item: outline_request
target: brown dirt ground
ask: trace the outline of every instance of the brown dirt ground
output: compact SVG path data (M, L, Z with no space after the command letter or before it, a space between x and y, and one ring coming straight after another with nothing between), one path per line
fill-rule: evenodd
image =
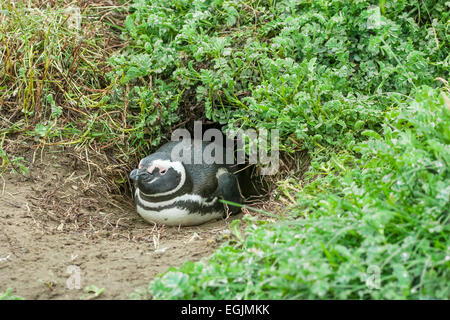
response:
M102 193L98 178L92 178L90 171L83 166L77 166L71 157L64 151L46 151L44 158L34 162L26 176L7 173L0 176L0 293L11 287L13 294L29 299L84 299L94 297L85 292L86 287L93 285L104 290L98 299L127 299L136 289L144 291L155 276L171 267L180 265L186 261L196 261L211 254L226 237L230 220L217 221L199 226L183 228L156 226L147 223L138 216L130 198ZM79 266L81 273L81 289L68 289L67 282L70 276L70 266Z

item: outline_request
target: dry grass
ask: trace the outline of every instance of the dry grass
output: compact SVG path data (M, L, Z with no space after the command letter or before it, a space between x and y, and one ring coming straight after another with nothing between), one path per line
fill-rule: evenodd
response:
M121 25L124 18L124 6L112 1L18 1L2 1L0 19L0 135L0 154L4 171L8 166L18 172L25 171L21 155L32 149L36 156L50 146L74 147L70 150L80 161L85 163L91 175L95 172L104 179L108 179L106 185L117 189L119 179L126 184L127 158L124 149L115 147L124 140L118 135L112 136L104 129L123 118L122 112L108 110L105 102L109 95L113 84L105 76L110 70L107 60L111 55L127 44L120 39L120 30L113 26ZM81 15L81 23L78 28L74 22L73 7L77 7ZM122 157L116 155L122 152Z

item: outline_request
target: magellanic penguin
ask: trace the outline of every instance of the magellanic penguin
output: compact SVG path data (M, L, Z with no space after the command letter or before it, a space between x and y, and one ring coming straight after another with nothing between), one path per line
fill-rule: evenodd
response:
M200 141L199 148L194 147L194 140L187 141L169 142L164 145L154 153L141 160L138 169L134 169L130 175L130 179L134 181L136 186L135 197L135 202L139 215L147 221L153 223L163 224L171 226L186 226L202 224L208 221L224 217L229 214L237 214L240 210L239 206L225 205L218 200L222 199L239 204L243 202L238 182L230 167L222 161L208 162L195 163L195 154L204 151L210 143ZM179 159L187 151L189 161ZM225 148L222 154L225 158Z

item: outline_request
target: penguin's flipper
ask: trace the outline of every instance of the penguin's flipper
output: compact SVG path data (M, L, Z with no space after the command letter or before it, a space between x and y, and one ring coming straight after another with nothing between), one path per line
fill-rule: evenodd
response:
M218 171L221 173L217 175L218 183L218 192L221 197L225 200L233 203L242 204L242 199L239 186L237 179L233 174L226 171ZM231 214L235 214L239 212L241 208L239 206L235 206L227 204L228 209Z

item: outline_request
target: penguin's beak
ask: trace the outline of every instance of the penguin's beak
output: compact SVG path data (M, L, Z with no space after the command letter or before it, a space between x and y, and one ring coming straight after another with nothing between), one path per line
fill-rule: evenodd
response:
M137 181L139 177L140 173L139 171L141 170L137 169L134 169L130 174L130 179L134 181Z
M152 178L152 174L148 172L148 170L144 168L139 168L141 169L134 169L130 174L130 179L137 182L141 177L142 177L148 180L150 178Z

